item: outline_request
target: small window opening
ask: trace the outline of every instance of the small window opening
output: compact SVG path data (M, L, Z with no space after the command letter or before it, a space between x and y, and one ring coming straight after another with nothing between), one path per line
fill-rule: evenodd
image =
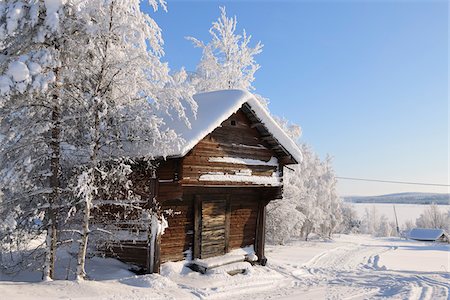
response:
M235 120L231 120L231 126L236 126L237 124Z

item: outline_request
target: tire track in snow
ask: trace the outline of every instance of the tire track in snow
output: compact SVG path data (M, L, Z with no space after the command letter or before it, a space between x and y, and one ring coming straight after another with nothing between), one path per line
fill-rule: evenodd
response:
M443 299L450 299L449 295L450 287L448 280L443 282L424 275L417 275L416 277L419 281L424 286L422 295L418 298L422 300Z
M278 287L275 293L253 295L260 299L275 299L279 298L294 299L303 299L301 298L315 299L320 295L318 299L364 299L369 295L375 294L378 290L372 288L351 286L351 284L329 284L330 280L334 278L339 269L344 265L346 270L350 271L361 266L361 262L365 262L373 255L378 252L367 248L356 243L347 242L347 245L331 249L318 254L305 264L297 266L294 265L294 271L282 265L270 265L269 267L285 276L291 280L291 285L288 287Z
M383 266L378 265L380 255L388 251L394 250L398 247L375 247L368 245L350 245L346 247L337 248L322 254L316 257L309 262L305 266L309 273L315 277L317 284L326 280L328 285L340 285L357 286L374 291L373 299L380 298L399 298L425 300L443 299L450 300L449 295L450 286L447 281L448 279L443 276L442 280L434 279L430 277L432 275L414 275L399 271L389 271Z
M386 252L396 250L397 246L380 246L361 243L355 243L350 241L339 247L325 251L317 255L303 265L290 264L270 265L267 267L280 274L286 279L271 283L267 282L263 285L256 285L249 290L239 294L235 294L226 288L216 295L202 295L210 298L207 296L219 297L227 295L233 295L232 299L248 299L249 295L256 299L359 299L400 299L423 300L450 300L449 294L450 286L448 273L433 273L400 271L388 270L383 266L379 264L380 257Z

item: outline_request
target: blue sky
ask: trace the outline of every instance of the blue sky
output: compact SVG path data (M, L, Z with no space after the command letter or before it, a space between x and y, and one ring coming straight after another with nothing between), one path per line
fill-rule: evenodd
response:
M152 15L163 30L166 59L173 70L185 66L187 70L194 71L202 51L183 38L190 35L209 42L208 28L219 15L219 5L225 5L228 15L237 15L239 32L244 29L253 36L253 42L260 41L264 44L263 53L255 58L262 67L256 74L255 86L258 93L270 99L270 111L301 125L303 132L301 141L309 144L323 158L327 153L333 156L336 173L340 176L421 182L448 183L449 179L448 32L448 20L449 10L447 1L217 1L168 1L168 13L158 12ZM338 185L341 195L372 195L405 191L447 192L449 188L441 188L342 181Z

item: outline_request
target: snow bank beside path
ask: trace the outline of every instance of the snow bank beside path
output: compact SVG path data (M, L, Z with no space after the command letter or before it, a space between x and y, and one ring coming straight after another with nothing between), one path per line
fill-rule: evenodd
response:
M28 300L75 299L130 299L194 299L193 295L186 291L180 290L176 284L162 284L163 280L156 279L154 275L150 277L143 276L127 278L120 281L86 281L82 282L70 281L57 281L41 283L30 283L0 282L0 291L1 299Z
M450 272L450 245L441 244L437 243L408 241L395 239L384 239L382 240L396 245L392 251L387 252L380 256L379 265L384 265L388 270L418 272Z
M318 256L343 245L341 243L324 241L311 241L307 242L303 241L296 241L283 245L266 245L266 255L268 259L268 263L270 267L283 266L283 268L289 269L292 271L306 264Z
M238 297L248 297L249 294L264 292L269 293L282 286L290 285L290 281L278 272L270 268L259 266L253 266L246 262L242 262L227 265L209 270L204 274L194 272L184 266L185 262L173 262L162 265L161 274L178 284L179 287L190 291L195 296L201 299L235 299ZM244 269L246 273L230 276L227 272L237 268Z

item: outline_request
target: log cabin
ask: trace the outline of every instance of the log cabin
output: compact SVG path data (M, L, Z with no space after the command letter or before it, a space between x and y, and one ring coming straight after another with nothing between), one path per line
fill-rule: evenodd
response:
M156 173L137 172L133 183L138 186L147 185L141 192L144 199L156 199L166 216L168 226L152 247L144 240L123 240L113 250L115 256L124 261L143 267L149 272L158 272L160 264L171 261L206 259L223 255L235 249L249 247L253 249L259 263L264 265L266 261L264 252L266 207L270 201L281 198L282 192L284 166L298 163L303 157L295 142L291 140L254 96L246 91L236 90L227 90L198 94L194 96L198 106L197 113L189 117L190 127L175 120L165 120L166 125L174 129L182 139L181 144L171 146L169 154L157 161Z

